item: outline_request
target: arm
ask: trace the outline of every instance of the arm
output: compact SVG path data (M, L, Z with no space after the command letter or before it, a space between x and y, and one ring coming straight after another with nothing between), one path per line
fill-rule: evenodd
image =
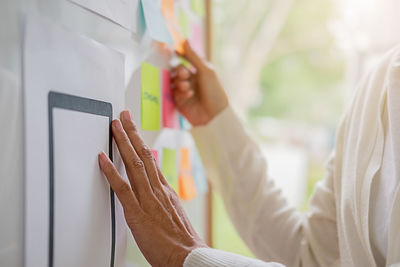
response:
M329 164L327 178L317 186L310 206L312 210L304 216L288 206L280 191L268 177L267 165L257 144L248 136L241 123L229 106L227 97L213 68L194 53L190 46L186 44L183 56L193 65L194 69L189 69L179 65L175 70L173 83L175 101L178 109L195 127L192 132L197 144L211 182L216 189L221 193L228 212L239 233L256 256L263 260L281 262L290 266L302 266L329 265L338 259L338 249L335 198L333 187L333 159Z
M339 258L338 251L336 221L336 213L332 182L333 176L332 169L333 159L328 163L328 175L316 188L310 205L311 209L309 213L304 216L288 205L280 190L268 176L267 164L258 146L247 134L231 107L228 107L205 126L195 127L192 131L209 178L214 188L221 193L229 215L240 235L258 258L267 261L276 261L291 266L322 266L332 263Z

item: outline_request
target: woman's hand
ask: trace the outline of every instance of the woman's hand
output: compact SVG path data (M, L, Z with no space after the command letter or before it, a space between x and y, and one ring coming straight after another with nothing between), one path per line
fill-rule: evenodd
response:
M129 111L122 111L120 120L113 120L112 125L112 132L123 160L129 180L129 184L122 178L111 161L104 152L99 154L99 164L107 179L120 201L123 207L126 221L141 251L149 263L153 266L182 266L187 255L193 250L200 247L206 247L205 243L198 237L184 211L175 192L167 183L156 163L151 150L146 146L137 131L136 127L131 118Z
M180 55L190 62L195 70L191 70L181 65L172 70L172 75L173 79L172 84L174 98L178 111L194 126L205 125L215 117L219 113L228 106L228 98L212 66L207 62L202 59L193 51L188 42L186 42L184 48L185 53Z

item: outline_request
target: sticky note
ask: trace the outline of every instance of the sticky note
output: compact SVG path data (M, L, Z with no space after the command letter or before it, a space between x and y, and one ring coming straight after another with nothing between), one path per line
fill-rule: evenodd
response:
M173 42L172 38L170 34L161 11L161 6L158 4L161 2L154 0L140 0L140 4L141 12L143 15L145 25L145 29L148 33L151 38L160 42L172 44Z
M186 38L188 38L190 34L189 21L188 17L182 8L181 10L180 8L179 13L179 24L181 28L183 35Z
M179 53L183 54L184 52L184 45L185 39L181 30L179 27L179 23L177 19L176 18L175 13L174 0L162 0L162 12L166 21L167 27L169 30L174 42L174 47Z
M168 27L168 22L171 21L177 23L175 16L175 11L174 0L163 0L161 1L162 5L162 8L161 6L162 13L166 21Z
M192 175L180 174L179 179L179 197L184 200L189 200L193 199L196 195L196 190L194 181Z
M206 16L205 15L205 6L204 4L205 0L191 0L191 7L194 12L198 15L202 17Z
M205 57L204 40L204 30L201 24L196 23L192 25L192 36L190 40L190 43L196 53L198 53L200 56Z
M159 69L153 65L143 62L141 68L141 125L143 130L152 130L154 131L159 130L160 116L160 91L159 84L160 86L159 77Z
M199 194L203 194L208 192L209 188L208 187L208 183L206 177L205 170L199 155L196 149L193 149L193 161L192 159L193 165L193 169L192 171L196 188L196 189Z
M179 59L180 63L181 64L186 67L189 68L191 67L191 63L182 57Z
M178 113L175 107L172 93L170 83L171 85L171 79L170 72L164 69L163 68L162 75L162 117L163 127L169 128L178 129L179 127Z
M185 147L184 147L180 149L180 171L188 171L190 172L192 168L191 169L190 153L189 149Z
M191 126L189 122L180 114L178 114L179 122L180 129L185 130L191 129L190 128Z
M179 179L178 177L179 185L179 195L181 199L185 200L189 200L193 199L196 195L196 188L194 180L192 174L192 170L190 156L190 151L187 147L182 147L180 150L180 160Z
M146 23L143 8L142 1L139 1L138 18L139 16L138 23L138 27L137 25L139 35L142 36L143 36L146 30Z
M178 192L178 180L177 163L177 159L176 150L167 148L163 148L162 151L162 172L167 181L172 188L177 192Z
M159 159L158 155L158 151L153 149L152 148L152 153L156 162L158 163Z

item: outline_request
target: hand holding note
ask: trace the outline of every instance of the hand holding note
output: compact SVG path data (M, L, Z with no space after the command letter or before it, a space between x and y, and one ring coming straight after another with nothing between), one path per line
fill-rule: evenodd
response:
M172 84L174 97L177 108L188 121L194 126L205 125L229 105L228 98L212 66L197 55L190 46L188 42L185 42L184 47L184 52L180 55L190 62L194 68L193 71L181 65L174 69L172 73L173 79Z
M152 266L182 266L187 255L194 249L206 246L196 233L181 206L177 195L167 182L157 165L152 152L144 143L139 135L128 111L123 111L121 115L121 121L115 119L112 124L112 132L123 160L129 180L129 184L122 178L106 154L102 152L99 156L99 164L109 183L119 199L123 207L126 221L141 251Z

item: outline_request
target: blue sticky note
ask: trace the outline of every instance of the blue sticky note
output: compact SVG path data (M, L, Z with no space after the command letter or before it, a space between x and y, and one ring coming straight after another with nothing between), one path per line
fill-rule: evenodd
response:
M160 42L171 44L174 42L170 34L161 11L161 6L159 0L140 0L140 4L141 16L140 22L141 32L146 30L151 38Z
M142 36L144 35L146 28L146 24L144 14L143 8L142 1L139 1L139 11L138 18L139 16L138 25L138 33Z
M194 148L192 153L193 159L193 163L192 170L195 183L196 189L199 194L203 194L208 192L209 188L208 187L208 183L206 177L205 171L200 157L198 153L196 148Z
M191 128L191 124L180 114L178 114L179 125L181 130L189 130Z

